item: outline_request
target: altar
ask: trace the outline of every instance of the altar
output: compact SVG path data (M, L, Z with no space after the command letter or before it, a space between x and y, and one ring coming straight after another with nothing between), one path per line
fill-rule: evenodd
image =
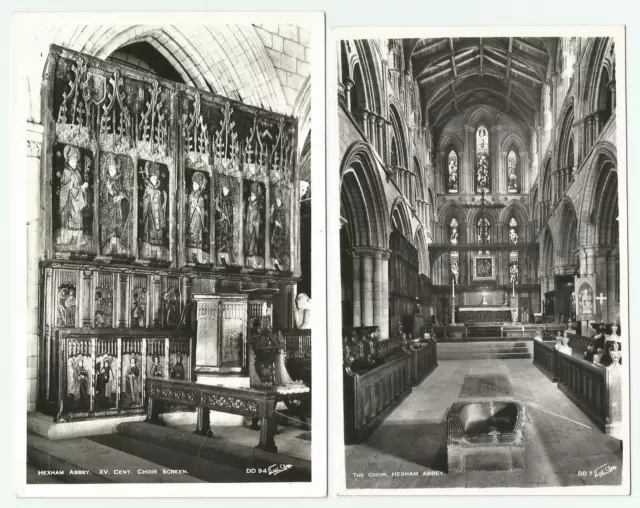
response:
M500 323L511 322L511 310L509 306L503 305L495 306L481 305L479 306L462 306L458 308L459 318L460 322L465 324L478 323Z

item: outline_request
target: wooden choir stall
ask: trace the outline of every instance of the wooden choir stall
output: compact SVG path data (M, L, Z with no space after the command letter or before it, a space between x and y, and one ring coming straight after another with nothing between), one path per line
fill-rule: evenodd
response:
M41 258L38 410L65 421L144 413L149 387L162 380L207 385L209 395L220 385L235 389L274 391L281 385L297 386L308 399L310 382L310 330L294 330L295 286L300 277L299 226L299 186L296 119L268 111L52 45L43 77L44 133L41 180L43 239ZM252 337L256 320L277 351L271 361ZM258 362L263 369L275 368L279 384L264 383L264 376L254 376ZM288 377L288 359L297 381Z

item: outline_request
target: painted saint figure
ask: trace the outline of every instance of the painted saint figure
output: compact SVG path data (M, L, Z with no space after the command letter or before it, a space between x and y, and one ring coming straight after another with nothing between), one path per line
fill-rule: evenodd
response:
M100 406L107 407L111 404L111 395L113 391L113 387L114 375L109 357L105 357L102 362L102 365L97 364L98 373L96 379L96 401Z
M287 247L288 239L286 227L286 213L283 204L282 190L278 189L275 195L275 202L271 207L271 256L274 267L279 270L284 270L288 262Z
M244 237L244 246L246 262L247 265L256 268L260 266L258 258L259 254L260 236L260 232L262 220L261 216L262 202L262 195L260 186L256 183L252 183L245 212Z
M78 355L78 359L72 362L73 374L72 391L69 392L73 396L74 404L80 408L88 406L89 402L89 392L88 381L89 375L87 370L84 366L84 361L81 355Z
M107 174L103 183L106 196L105 203L103 207L101 225L106 233L103 248L106 254L117 254L126 252L127 233L128 221L130 217L131 203L122 180L121 167L121 162L112 154L108 154L106 161Z
M206 189L207 181L205 176L202 172L197 172L193 175L192 182L192 191L189 195L188 200L187 223L187 246L195 257L194 261L202 262L206 262L203 253L203 244L204 234L207 229L206 220L206 211L203 193Z
M230 184L224 178L220 184L220 191L216 201L216 249L218 261L224 264L229 264L233 258L233 226L234 222L233 197L230 191Z
M125 374L126 378L126 391L127 395L131 400L131 404L136 404L140 396L140 370L137 364L137 359L133 355L130 359L130 365L127 370Z
M166 212L167 206L167 196L165 191L160 188L160 170L158 165L150 162L146 162L144 167L145 191L143 198L142 229L143 241L152 246L164 246L165 231L167 226Z
M163 374L162 367L159 362L159 358L157 355L153 355L152 359L152 363L149 369L148 375L151 377L163 377Z
M58 294L57 317L57 326L62 327L75 327L75 322L76 308L75 287L65 285L60 288Z
M74 244L79 247L88 244L84 238L83 227L83 211L87 204L87 194L88 182L84 182L79 169L81 154L77 147L66 145L63 152L65 161L63 171L60 178L59 197L59 207L61 222L59 244Z
M177 359L176 364L172 366L170 375L171 379L185 380L185 371L181 356L178 356Z

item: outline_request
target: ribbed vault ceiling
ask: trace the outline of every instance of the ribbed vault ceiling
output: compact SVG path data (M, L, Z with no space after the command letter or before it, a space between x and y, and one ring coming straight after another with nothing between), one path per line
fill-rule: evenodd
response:
M540 108L540 96L549 60L556 54L557 38L544 38L509 37L505 38L449 38L405 39L405 54L411 61L414 73L420 87L430 124L438 130L449 119L469 107L481 104L493 106L507 114L515 116L529 126L533 126L535 112Z

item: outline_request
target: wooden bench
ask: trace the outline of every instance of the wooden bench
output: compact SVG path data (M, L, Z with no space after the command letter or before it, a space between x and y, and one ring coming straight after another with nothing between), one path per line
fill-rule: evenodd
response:
M210 411L215 411L249 417L260 421L260 434L259 443L256 448L272 452L278 452L274 437L277 431L275 408L277 395L274 391L213 386L184 381L167 380L147 378L146 382L147 404L147 422L154 423L160 423L159 416L167 403L197 408L197 416L196 433L203 435L210 435Z

